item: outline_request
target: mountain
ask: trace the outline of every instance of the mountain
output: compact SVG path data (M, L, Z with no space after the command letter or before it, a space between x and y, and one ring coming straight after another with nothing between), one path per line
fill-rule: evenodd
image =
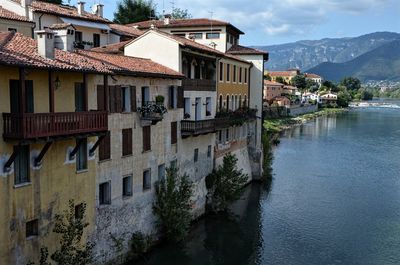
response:
M366 53L350 61L343 63L337 63L325 62L306 71L315 73L324 77L325 79L333 81L340 81L343 77L352 76L359 78L362 82L373 81L378 81L383 80L396 82L400 81L400 40L395 40Z
M351 38L328 38L320 40L310 41L300 41L293 43L269 46L262 46L254 47L263 50L268 51L270 55L270 59L266 64L266 69L271 70L284 70L292 68L298 68L304 71L325 62L341 63L349 61L365 53L373 50L392 41L400 39L400 33L384 32L378 32Z

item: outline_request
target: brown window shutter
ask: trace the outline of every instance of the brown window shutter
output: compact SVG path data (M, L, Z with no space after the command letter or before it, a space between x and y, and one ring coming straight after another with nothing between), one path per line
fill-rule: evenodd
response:
M111 146L110 137L110 133L108 132L106 136L104 138L100 144L99 149L99 161L107 160L111 158L110 151Z
M178 98L177 107L180 108L184 108L184 90L182 86L179 86L178 89Z
M143 151L150 151L151 149L151 126L147 126L143 127Z
M132 86L130 87L131 97L131 106L132 112L136 112L137 110L137 105L136 90L136 86Z
M177 122L171 122L171 144L176 144L177 142Z
M115 86L115 112L120 113L122 112L122 95L121 86Z
M109 86L109 99L110 113L114 113L116 112L115 107L115 86Z
M104 86L102 85L98 85L97 88L97 110L102 111L106 110L105 109L105 106L104 101L105 93Z
M122 155L124 156L131 155L132 153L132 129L123 129L122 132Z

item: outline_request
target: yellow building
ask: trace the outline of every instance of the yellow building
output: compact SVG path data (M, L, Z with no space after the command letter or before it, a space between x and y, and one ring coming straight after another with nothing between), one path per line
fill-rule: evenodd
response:
M290 84L292 83L292 79L298 75L300 75L300 70L296 69L290 69L286 71L265 71L265 75L268 76L270 76L271 80L272 81L277 82L277 78L278 80L279 83L279 79L283 79L283 80L286 84Z

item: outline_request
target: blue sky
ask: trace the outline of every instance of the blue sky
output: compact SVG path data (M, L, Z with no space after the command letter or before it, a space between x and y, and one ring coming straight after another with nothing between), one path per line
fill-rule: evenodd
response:
M179 8L186 9L195 17L211 17L210 11L214 12L213 18L229 21L246 33L241 39L241 43L245 45L267 45L291 42L302 40L356 36L377 31L387 31L400 32L400 0L251 0L175 0L174 5ZM105 5L105 16L111 20L118 1L110 0L101 0ZM157 11L162 14L163 5L167 13L171 11L172 5L172 0L152 0L157 6ZM87 5L90 6L98 0L87 0ZM72 5L77 1L71 1Z

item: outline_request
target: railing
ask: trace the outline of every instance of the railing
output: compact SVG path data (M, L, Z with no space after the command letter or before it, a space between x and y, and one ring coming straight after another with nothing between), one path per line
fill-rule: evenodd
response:
M216 91L216 82L215 80L199 79L186 79L182 80L182 85L185 91Z
M255 109L245 108L241 108L234 111L226 111L218 112L216 115L216 127L217 129L221 129L228 128L234 126L241 126L246 122L256 119L257 110Z
M182 136L186 136L195 135L205 134L215 132L215 120L213 119L211 120L191 121L189 121L185 120L181 121L181 130Z
M166 112L167 111L165 107L163 102L150 101L146 101L142 103L142 107L139 108L139 111L141 114L140 118L143 120L149 120L155 122L161 121L163 118L163 116Z
M92 112L79 112L57 113L27 113L23 114L3 113L4 127L3 137L6 139L22 139L26 140L40 138L60 136L68 136L80 134L102 132L106 132L108 129L108 116L107 112L94 111Z

